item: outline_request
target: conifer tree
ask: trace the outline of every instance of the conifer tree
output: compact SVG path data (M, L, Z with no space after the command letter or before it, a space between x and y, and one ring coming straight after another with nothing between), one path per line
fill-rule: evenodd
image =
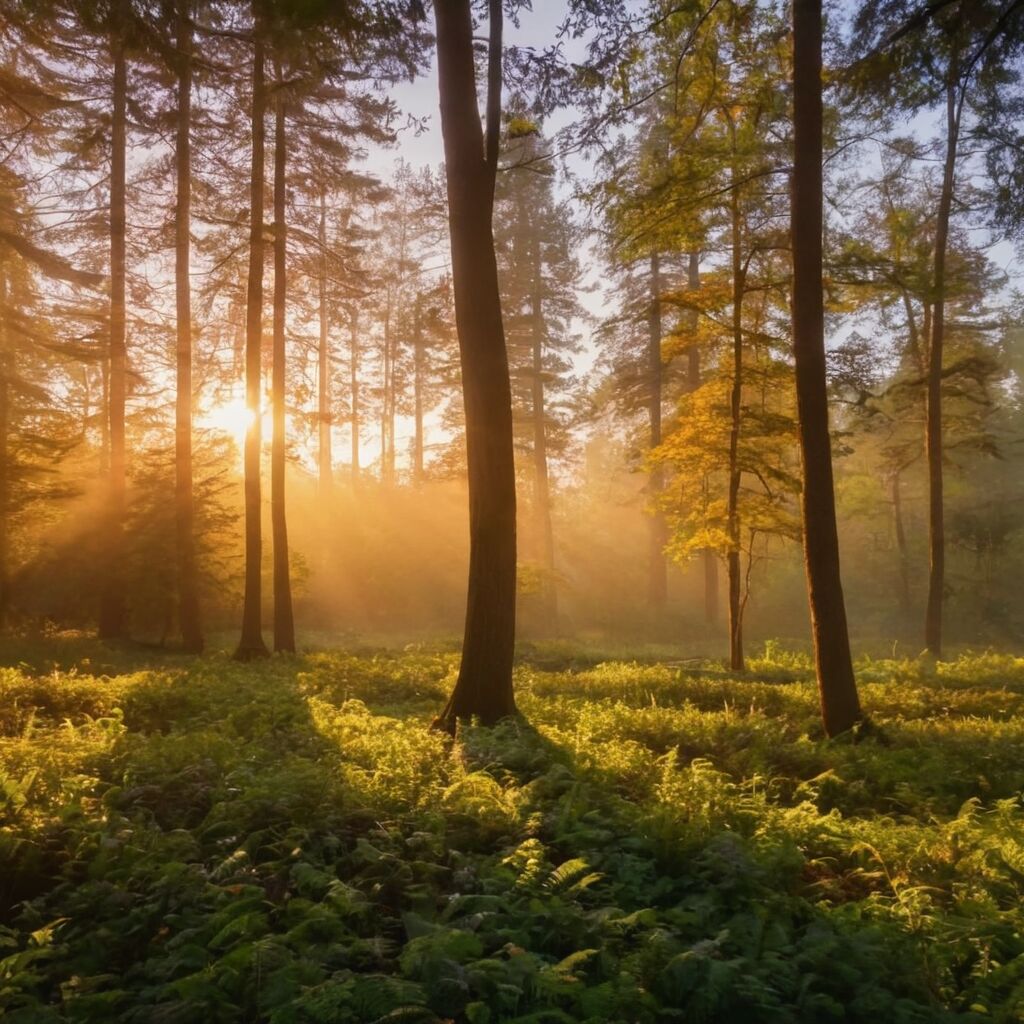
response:
M888 108L897 103L911 113L938 105L942 111L941 133L942 175L938 198L929 295L930 327L927 338L927 377L925 443L929 477L929 586L924 628L926 648L933 657L941 657L946 558L942 395L945 360L947 263L949 240L964 144L971 138L1007 137L1002 127L1013 110L1015 81L1000 70L1024 44L1024 6L1017 0L956 0L919 7L908 0L868 0L857 14L855 46L862 55L850 77L860 92L880 94ZM997 172L1005 147L997 143L989 148Z
M569 206L555 197L555 172L548 145L534 124L513 112L509 119L504 148L504 166L498 176L495 227L512 381L519 447L529 453L532 524L528 537L538 569L539 620L547 630L557 629L557 599L555 545L552 511L551 460L567 443L564 405L571 382L572 355L579 350L580 340L574 332L574 323L584 318L577 294L583 272L576 254L583 240Z
M268 652L262 634L262 565L261 450L262 444L261 401L264 250L265 128L266 105L264 23L254 0L253 17L251 108L251 160L249 218L249 264L247 290L245 345L245 384L246 406L250 417L245 436L244 469L245 511L245 580L241 635L234 658L245 660L266 656Z
M204 644L200 615L198 566L196 556L192 435L193 427L193 339L191 285L191 157L193 50L192 6L190 0L175 0L175 32L177 83L177 120L175 142L176 201L175 208L175 238L176 344L175 468L178 606L179 625L185 650L191 653L202 652Z

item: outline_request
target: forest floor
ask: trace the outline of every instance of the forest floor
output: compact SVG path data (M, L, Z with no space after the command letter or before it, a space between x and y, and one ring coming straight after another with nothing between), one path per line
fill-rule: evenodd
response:
M538 647L516 669L521 721L490 730L464 729L455 743L428 728L454 678L457 655L423 649L391 653L324 651L242 667L221 654L193 661L148 652L114 651L83 641L55 648L56 669L26 647L21 667L0 669L0 1016L12 1024L64 1021L158 1024L397 1022L867 1022L1024 1021L1024 659L985 654L931 667L908 661L863 661L858 668L863 702L880 728L861 738L826 741L818 724L815 688L803 657L770 651L739 680L708 664L601 663Z

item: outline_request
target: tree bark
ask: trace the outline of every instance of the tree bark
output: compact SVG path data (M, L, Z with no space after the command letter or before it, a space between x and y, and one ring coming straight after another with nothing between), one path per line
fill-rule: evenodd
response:
M704 615L706 625L713 628L718 625L719 605L718 591L719 587L718 558L713 549L705 548L701 553L704 588ZM687 388L691 393L701 388L701 362L699 345L694 342L687 350ZM700 288L699 252L695 251L689 254L688 263L688 290L697 292ZM699 319L698 313L695 309L692 314L691 323L692 329L696 331Z
M350 327L350 389L351 411L351 477L353 489L359 486L361 472L360 465L360 346L359 338L358 311L354 306L349 309Z
M381 483L391 488L394 484L394 445L393 438L395 424L393 406L393 381L394 375L393 364L392 291L389 283L386 290L386 300L383 343L383 389L381 411Z
M793 0L794 167L791 184L791 239L793 258L793 337L799 430L803 469L802 512L805 561L820 702L825 732L831 737L851 729L862 717L852 664L841 578L830 438L824 336L824 308L822 275L823 201L823 152L821 58L822 24L822 0Z
M7 626L11 598L10 569L9 518L11 511L10 478L10 386L13 373L13 358L9 350L6 270L0 266L0 630Z
M275 98L274 205L274 266L272 387L271 513L272 517L274 614L273 619L273 643L275 652L295 653L294 622L290 578L286 507L286 313L287 291L286 265L287 255L286 190L287 147L286 126L286 105L283 93L280 63L275 59L275 75L277 86Z
M109 379L110 362L109 350L102 353L99 361L100 365L100 447L99 468L100 476L104 477L109 473L110 461Z
M648 344L647 348L649 441L652 451L662 443L663 370L661 352L662 331L660 259L658 253L651 253L649 270L650 294L648 312ZM649 536L648 604L655 611L663 610L667 600L667 565L665 555L667 540L667 527L663 516L652 508ZM660 464L655 464L650 473L648 488L652 504L657 501L663 488L663 471Z
M320 194L318 237L320 256L318 266L318 308L319 320L318 367L318 491L321 502L326 504L333 492L332 423L330 376L331 365L329 342L329 314L327 306L327 238L326 191L322 188Z
M696 391L701 385L701 371L700 348L696 341L687 348L687 387L690 392ZM689 291L696 292L700 290L700 269L699 254L696 250L688 255L687 276L687 286ZM692 331L696 332L699 324L699 315L696 309L690 313L690 326Z
M927 365L926 416L926 451L929 485L929 583L925 625L925 641L928 653L937 659L942 655L942 626L944 595L945 543L943 486L942 374L943 365L946 262L949 228L954 190L960 119L960 107L957 97L954 55L952 60L946 92L947 106L947 145L942 188L937 217L934 258L933 297L930 342Z
M739 462L739 443L741 427L743 371L743 299L745 288L745 270L742 258L742 221L738 194L735 183L731 193L731 235L733 294L732 298L733 376L730 398L730 427L728 473L727 532L729 544L727 559L729 614L730 669L736 671L745 671L742 629L743 614L739 498L742 471Z
M445 153L456 321L460 349L465 413L470 515L470 559L465 630L459 677L438 724L452 730L458 720L476 717L486 726L516 712L512 680L516 603L516 499L510 378L500 302L492 223L500 112L502 7L500 0L491 0L486 143L482 133L476 93L471 0L438 0L435 6L441 122Z
M413 482L417 487L424 482L424 405L423 394L425 370L425 354L422 330L422 296L418 291L415 300L413 336L414 354L414 372L413 376L414 400Z
M901 611L906 615L910 609L909 560L902 508L901 480L902 472L902 467L897 467L893 472L891 478L891 498L893 509L893 521L898 560L899 578L899 599Z
M262 446L261 393L262 319L263 310L265 114L266 110L263 27L255 17L254 36L251 130L250 233L247 296L245 358L246 374L246 404L250 419L245 436L244 459L245 551L245 582L241 638L234 657L238 660L248 660L269 655L262 634L262 585L261 452Z
M531 387L534 467L534 511L541 552L541 565L544 572L542 583L543 609L545 628L557 633L558 596L554 577L555 559L547 449L546 415L544 381L544 346L546 338L546 328L543 309L543 271L539 245L535 237L533 241L533 271L531 303L532 365Z
M201 653L204 645L200 614L198 575L194 530L193 458L192 447L192 334L190 268L191 153L192 29L190 0L178 0L176 37L178 66L178 101L175 152L177 194L175 216L176 355L175 452L176 486L176 520L178 575L178 619L184 649L190 653Z
M110 194L109 199L110 230L109 383L108 411L110 440L107 511L104 542L104 581L101 593L98 632L100 639L121 638L125 632L124 572L124 527L126 484L126 441L125 420L127 367L126 362L126 175L127 67L122 27L115 24L110 40L113 69Z
M901 290L908 322L908 346L907 353L912 361L914 371L923 376L926 372L925 361L921 349L920 338L913 303L909 291L905 288ZM925 314L926 331L930 322L927 318L928 305L924 302Z

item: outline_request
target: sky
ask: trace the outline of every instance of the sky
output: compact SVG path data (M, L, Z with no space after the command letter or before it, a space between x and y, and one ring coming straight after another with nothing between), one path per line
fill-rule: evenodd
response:
M413 83L403 83L391 91L403 119L407 115L424 126L420 132L403 127L395 147L371 147L366 156L366 169L385 178L389 177L397 160L402 159L415 166L429 165L436 168L443 162L443 147L439 123L436 69L432 64L428 71ZM537 48L549 46L558 38L558 29L567 12L568 0L533 0L535 10L523 10L518 27L506 21L505 44ZM604 278L602 265L593 243L583 261L592 268L579 299L594 319L606 315L614 299ZM980 229L971 232L976 245L989 245L988 257L1008 274L1007 290L1024 285L1024 267L1012 244L1005 242L993 243L987 231ZM935 112L918 114L905 129L923 141L938 134ZM571 107L552 114L545 126L548 136L571 123L576 113ZM576 359L576 371L582 375L592 367L598 354L596 346L588 341ZM868 147L863 150L864 163L856 172L870 174L879 156ZM581 58L582 43L566 41L566 54L571 59ZM571 170L585 175L587 169L582 157L574 155L568 161ZM849 14L854 8L856 0L838 0L837 6L841 14ZM399 449L411 431L411 422L399 424ZM849 324L829 341L833 344L841 342L853 325ZM576 323L576 329L588 335L584 323ZM571 196L571 189L563 183L563 194ZM638 11L643 4L636 0Z
M408 130L402 132L397 148L379 147L371 151L367 163L370 168L386 173L399 156L415 165L429 164L435 167L443 161L443 148L440 131L438 108L439 101L436 70L432 60L430 71L412 83L403 83L391 92L399 109L417 119L425 119L429 129L418 135ZM506 45L533 47L549 46L556 39L559 27L565 17L568 5L564 0L534 0L534 11L522 11L519 28L506 20L503 34ZM553 116L548 126L551 131L557 130L572 119L574 113L569 109ZM572 54L571 40L566 51Z

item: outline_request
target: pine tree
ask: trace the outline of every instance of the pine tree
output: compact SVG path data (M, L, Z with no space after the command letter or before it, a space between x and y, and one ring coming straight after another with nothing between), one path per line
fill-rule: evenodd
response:
M528 534L539 571L539 621L546 630L557 630L557 579L552 509L550 461L568 443L564 407L572 379L572 355L579 351L580 340L574 333L574 323L584 315L577 296L583 272L577 254L583 238L568 204L556 197L553 162L548 154L549 146L533 123L513 113L509 119L504 150L504 167L498 174L495 232L513 387L513 405L520 448L529 453L532 500L532 528Z
M245 583L241 636L234 658L244 660L267 656L268 652L262 636L262 618L261 427L261 353L263 324L265 119L266 105L264 24L254 0L253 17L251 112L251 161L249 227L249 265L247 289L245 363L246 406L251 417L245 434L244 473L245 503Z
M919 9L908 0L885 2L869 0L857 15L855 47L863 54L851 78L862 93L880 93L887 107L896 102L911 113L940 104L943 112L941 145L943 170L935 224L930 293L930 331L927 338L927 381L925 443L929 474L929 589L924 631L926 647L932 656L941 657L946 551L944 501L942 384L945 359L947 256L963 143L974 134L973 120L984 126L976 134L985 139L1013 106L1013 84L999 70L1020 46L1024 31L1024 6L1015 0L978 0L969 4L956 0ZM1005 149L997 144L991 150L996 168Z

